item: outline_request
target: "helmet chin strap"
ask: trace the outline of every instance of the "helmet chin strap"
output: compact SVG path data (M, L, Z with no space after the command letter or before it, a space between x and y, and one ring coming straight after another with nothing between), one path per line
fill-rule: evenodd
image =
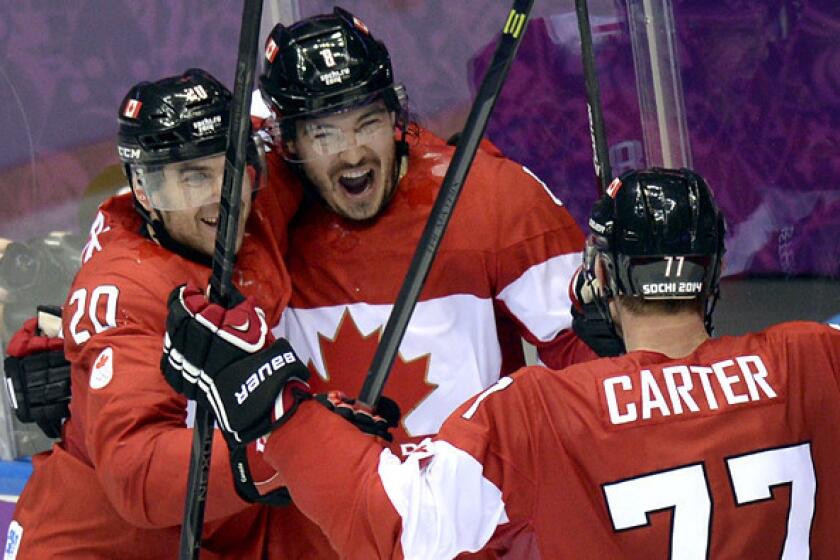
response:
M617 290L617 286L613 275L615 270L605 262L602 257L596 256L591 265L593 270L586 270L587 275L591 281L598 280L599 285L599 289L594 291L593 298L595 304L602 318L612 333L622 339L622 334L612 315L609 304L615 298ZM604 276L603 280L598 279L595 268L600 266Z
M712 336L714 331L713 316L716 305L720 292L719 288L716 288L712 293L708 295L704 312L704 324L708 335Z

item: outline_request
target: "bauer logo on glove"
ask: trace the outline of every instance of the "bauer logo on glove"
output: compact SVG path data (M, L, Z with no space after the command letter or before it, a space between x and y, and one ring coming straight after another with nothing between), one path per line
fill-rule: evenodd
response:
M286 352L281 355L277 355L272 357L269 362L263 364L241 384L241 390L236 392L235 396L238 404L243 404L249 396L257 390L262 382L263 382L286 365L291 364L297 361L296 356L291 352Z

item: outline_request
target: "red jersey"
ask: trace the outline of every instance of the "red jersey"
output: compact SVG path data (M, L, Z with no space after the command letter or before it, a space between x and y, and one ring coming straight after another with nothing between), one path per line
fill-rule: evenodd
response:
M519 370L460 407L446 422L437 438L426 442L404 462L316 403L307 403L267 441L266 457L280 470L301 509L321 526L347 558L445 558L486 545L517 559L782 558L836 558L840 519L835 512L840 496L837 450L840 446L840 327L801 322L784 324L750 335L707 340L690 355L675 360L649 350L586 363L558 372L535 366Z
M395 434L397 441L436 433L446 416L468 397L524 365L520 336L539 347L557 340L559 334L571 325L568 282L580 263L583 235L566 209L534 175L485 143L478 151L405 334L385 394L397 401L404 412L402 422ZM295 288L279 330L313 371L313 390L340 389L351 395L361 387L379 341L455 149L423 129L411 140L407 172L399 183L391 200L375 218L361 222L342 218L317 200L305 205L293 224L287 261ZM586 348L589 358L597 357Z
M169 292L176 286L187 281L206 286L211 269L169 251L140 234L143 224L134 210L131 195L112 198L101 207L83 254L83 264L73 283L62 314L66 356L71 363L73 397L63 439L48 452L34 457L34 471L18 502L7 545L21 558L173 558L177 555L193 430L187 427L187 401L168 386L159 369ZM289 299L290 281L283 262L287 224L297 207L300 193L284 183L270 186L258 194L250 216L234 276L236 287L265 310L269 324L275 324ZM270 508L248 504L235 494L226 445L218 432L214 435L201 558L264 558L270 546L266 526L276 518L294 518L293 512L272 513ZM306 557L304 553L286 555L278 543L276 558ZM282 520L273 530L282 531Z

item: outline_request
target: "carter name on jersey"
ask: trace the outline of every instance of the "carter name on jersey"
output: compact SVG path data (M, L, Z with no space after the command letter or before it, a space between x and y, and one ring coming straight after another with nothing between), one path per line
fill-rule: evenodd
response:
M777 390L771 385L764 362L757 354L724 360L707 365L675 365L641 370L635 373L609 376L602 380L601 387L609 416L610 423L614 425L653 420L671 416L708 412L758 401L766 401L777 398Z

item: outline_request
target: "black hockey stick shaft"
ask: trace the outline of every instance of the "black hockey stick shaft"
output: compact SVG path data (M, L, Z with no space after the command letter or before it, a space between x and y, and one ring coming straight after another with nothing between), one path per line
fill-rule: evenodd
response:
M210 301L226 305L232 290L232 273L235 262L237 237L241 207L242 183L245 172L246 159L250 130L250 105L253 86L263 0L245 0L244 4L237 59L237 65L230 117L219 215L210 283ZM214 419L209 409L197 405L195 416L193 439L181 536L179 558L183 560L190 560L199 558L206 499L207 495L214 426Z
M449 166L388 321L360 393L359 401L373 409L377 403L389 374L405 331L438 249L466 177L486 128L489 118L525 31L533 0L515 0L507 18L500 40L477 94Z
M598 180L599 193L604 194L612 179L612 174L610 166L608 145L602 107L600 97L600 91L594 54L587 0L575 0L575 6L581 42L581 51L590 131L593 154L593 162Z

